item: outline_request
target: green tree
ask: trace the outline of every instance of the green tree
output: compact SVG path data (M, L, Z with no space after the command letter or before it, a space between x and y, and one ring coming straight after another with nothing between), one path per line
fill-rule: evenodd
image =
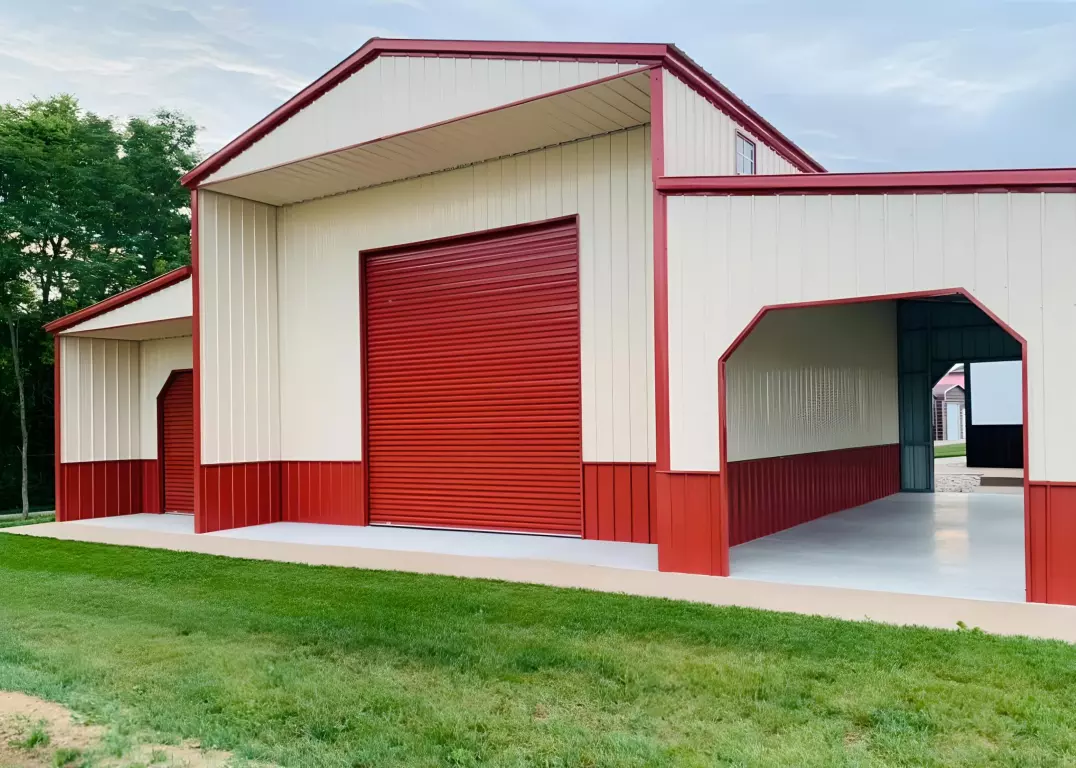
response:
M26 403L25 382L22 369L20 334L20 321L23 316L31 316L35 302L32 289L21 277L22 260L17 237L11 233L6 234L0 229L0 318L6 327L11 346L10 363L10 376L15 386L19 419L20 490L21 494L20 504L24 519L29 514L28 461L29 434L26 416Z
M16 105L0 105L0 318L6 325L9 348L0 360L0 483L0 509L9 506L12 497L15 453L19 453L20 505L26 513L33 495L39 504L51 495L51 461L41 461L35 472L30 457L47 458L52 432L52 346L41 328L44 323L151 278L189 260L189 194L177 183L180 176L196 164L194 123L176 112L158 111L150 118L134 118L122 125L82 110L74 97L65 95ZM20 434L18 451L12 451L7 435Z

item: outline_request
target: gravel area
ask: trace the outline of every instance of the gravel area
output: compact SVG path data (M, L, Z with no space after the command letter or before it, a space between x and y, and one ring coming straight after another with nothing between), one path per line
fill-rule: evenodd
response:
M949 474L935 473L935 492L950 492L967 493L974 492L980 484L981 475L971 474Z

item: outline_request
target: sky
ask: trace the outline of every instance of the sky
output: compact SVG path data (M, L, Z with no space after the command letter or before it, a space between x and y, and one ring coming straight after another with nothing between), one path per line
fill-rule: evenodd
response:
M201 128L200 147L206 154L222 146L373 36L466 39L584 40L674 43L831 171L865 171L1076 166L1076 0L614 0L143 0L0 0L0 104L70 92L90 111L120 119L168 108L189 114Z

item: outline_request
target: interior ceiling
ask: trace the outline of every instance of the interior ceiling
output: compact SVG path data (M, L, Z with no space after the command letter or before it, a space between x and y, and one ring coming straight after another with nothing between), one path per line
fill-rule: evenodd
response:
M288 204L450 169L642 125L650 121L649 70L643 70L520 104L486 112L269 169L208 184L202 188L273 205Z
M82 332L62 333L63 336L125 340L146 340L193 335L192 317L184 317L152 322L89 330Z

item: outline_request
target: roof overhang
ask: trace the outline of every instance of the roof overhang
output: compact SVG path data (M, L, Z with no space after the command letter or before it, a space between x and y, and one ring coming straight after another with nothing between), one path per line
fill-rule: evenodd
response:
M141 341L188 336L193 336L193 322L191 317L135 323L83 330L75 329L58 334L65 337L80 337L135 341Z
M46 331L57 335L129 340L140 340L192 335L192 295L191 267L185 266L78 311L53 321L45 326Z
M643 125L650 122L650 66L642 68L410 131L369 141L271 168L204 183L200 188L273 205L284 205L419 176Z
M372 38L354 53L217 152L206 159L181 179L182 185L193 188L252 145L360 69L381 55L476 57L497 58L536 58L578 61L632 61L663 68L681 79L756 136L777 151L804 172L821 172L826 170L816 161L675 46L667 44L412 40Z

